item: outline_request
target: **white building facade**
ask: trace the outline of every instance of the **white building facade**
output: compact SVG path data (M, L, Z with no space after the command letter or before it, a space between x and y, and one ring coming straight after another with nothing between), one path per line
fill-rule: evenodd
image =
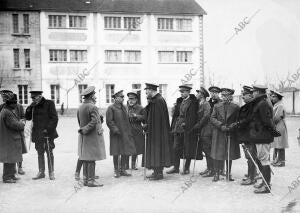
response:
M172 105L178 96L177 87L184 82L192 83L195 89L204 84L203 67L203 16L205 12L194 0L177 0L171 5L172 0L159 1L155 0L144 1L130 0L104 0L101 6L97 7L98 1L86 1L83 6L70 4L73 8L61 8L54 9L40 8L40 27L41 71L42 80L41 85L45 97L53 100L58 109L63 102L65 107L72 108L77 108L81 102L80 92L90 85L96 86L99 107L106 108L112 101L111 94L118 90L123 89L125 93L134 90L141 90L141 105L147 104L144 89L146 82L152 82L160 85L159 91L165 98L168 104ZM155 4L160 4L154 9ZM135 5L132 10L131 4Z

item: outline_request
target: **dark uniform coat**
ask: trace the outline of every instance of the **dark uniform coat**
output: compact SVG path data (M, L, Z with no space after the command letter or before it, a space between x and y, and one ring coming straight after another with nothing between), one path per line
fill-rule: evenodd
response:
M36 105L31 104L31 105L27 107L25 115L26 120L30 120L33 119L32 136L32 142L37 143L44 140L45 135L43 134L43 130L46 129L48 133L49 139L52 140L58 137L58 135L56 129L58 122L58 117L54 102L52 100L48 100L43 97L41 101Z
M134 155L136 152L135 144L132 133L131 127L130 125L126 107L122 104L114 103L108 107L106 114L106 122L108 127L110 131L110 155Z
M198 139L196 131L191 131L194 126L197 122L197 118L198 108L199 106L198 101L195 96L195 95L191 94L186 104L187 104L185 113L184 120L185 125L183 135L184 133L184 156L182 156L182 152L180 152L181 154L181 158L189 158L194 159L195 157ZM198 144L198 149L196 158L197 160L201 160L203 159L202 152L198 150L200 149L200 144ZM178 111L180 111L180 107L182 103L183 99L178 97L176 107L179 107ZM179 114L179 112L177 117L178 119Z
M4 104L3 108L0 113L0 133L1 137L0 144L0 162L5 163L14 163L21 162L22 160L22 131L24 131L24 128L25 124L24 124L18 119L17 115L13 112L11 108L5 105Z
M141 125L145 118L144 115L143 111L144 111L143 107L137 104L133 105L135 106L129 106L128 104L128 112L129 120L136 149L136 153L137 155L142 154L144 153L145 143L145 138L143 132L142 125ZM132 115L134 112L137 116L138 117L133 117Z
M238 114L239 110L239 106L233 103L228 103L222 102L215 105L212 112L211 117L211 122L214 127L212 134L212 138L211 157L216 160L228 160L227 153L227 138L225 132L221 131L221 127L224 125L228 126L233 123L237 121ZM237 140L236 132L230 132L230 147L229 160L235 160L240 158L240 153L239 144Z
M265 95L259 95L258 97L254 98L253 103L252 121L249 124L249 138L253 143L258 144L270 144L274 139L273 134L273 130L275 130L275 126L273 120L273 109L270 105L267 100L267 96Z
M82 160L93 161L102 160L106 158L105 145L103 134L103 130L101 122L100 115L98 109L92 101L85 100L79 108L77 112L77 117L80 128L82 134L79 134L78 141L78 151L79 159Z
M170 127L168 110L167 105L165 101L159 93L153 97L150 101L146 108L147 119L146 120L148 136L147 138L146 153L146 168L152 169L162 167L171 167L171 156L170 137Z

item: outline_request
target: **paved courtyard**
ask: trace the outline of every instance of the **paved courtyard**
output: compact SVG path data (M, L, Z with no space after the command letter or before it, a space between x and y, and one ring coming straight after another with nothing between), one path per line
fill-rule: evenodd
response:
M297 142L298 130L300 126L300 118L287 118L290 148L286 151L287 165L283 168L272 168L274 172L272 179L272 189L274 196L270 194L264 195L254 195L252 186L240 186L240 182L246 171L246 162L244 157L233 162L233 177L237 180L229 183L224 180L213 184L210 178L203 178L198 176L199 172L205 169L205 161L197 161L195 172L196 176L189 187L185 187L190 181L190 176L174 175L166 175L164 180L156 182L144 181L142 168L140 166L141 161L139 157L139 171L132 171L132 177L122 177L118 179L113 178L113 168L112 159L109 155L109 148L108 129L104 123L105 132L107 159L96 163L96 172L100 177L99 181L105 185L101 188L93 188L81 187L74 179L74 174L77 158L77 132L78 126L75 118L60 118L58 129L60 137L56 140L55 157L55 169L56 181L50 181L48 177L44 179L35 181L31 179L37 172L37 155L32 144L29 154L24 155L24 169L26 173L17 184L4 184L0 181L0 213L17 212L37 212L41 213L45 212L114 212L118 213L123 212L274 212L300 212L300 187L296 186L299 180L300 186L300 147ZM2 177L2 165L0 165L0 174Z

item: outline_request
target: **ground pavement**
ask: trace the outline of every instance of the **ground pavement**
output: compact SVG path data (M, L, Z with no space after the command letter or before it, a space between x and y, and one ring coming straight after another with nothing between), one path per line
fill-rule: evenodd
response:
M113 166L112 159L109 155L109 147L108 130L105 124L105 133L107 160L97 162L96 172L100 177L99 182L103 183L105 187L97 188L91 188L83 187L73 179L77 158L77 132L78 126L75 118L60 118L58 128L60 137L56 140L55 157L55 181L51 181L47 178L35 181L31 179L37 172L37 155L32 145L29 154L24 155L24 169L26 173L17 184L4 184L0 181L0 213L21 212L46 212L64 213L69 212L114 212L118 213L127 212L233 212L300 212L300 147L297 142L298 130L300 126L300 118L289 118L287 121L290 147L286 153L287 162L284 168L272 168L275 174L272 178L272 194L254 195L252 186L240 186L240 182L246 171L246 162L244 157L234 162L232 173L236 181L232 182L221 181L213 184L210 178L203 178L198 176L199 172L205 169L205 160L196 162L195 176L192 180L191 176L173 175L166 175L164 180L153 182L143 179L143 171L140 165L141 161L139 157L139 171L132 171L132 177L122 177L118 179L113 178ZM0 165L0 174L2 177L2 165ZM146 172L150 174L151 170Z

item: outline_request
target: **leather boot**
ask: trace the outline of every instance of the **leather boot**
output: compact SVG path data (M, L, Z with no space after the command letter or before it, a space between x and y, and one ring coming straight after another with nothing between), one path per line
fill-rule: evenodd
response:
M38 164L39 170L38 174L34 177L31 179L36 180L43 178L45 178L45 161L44 154L39 154L38 157Z
M135 155L134 154L131 158L131 169L134 170L138 170L136 166L136 160L137 156Z
M51 150L49 154L47 154L48 164L49 179L51 180L55 180L54 173L54 158L52 150Z
M121 158L121 165L120 176L131 176L131 174L127 173L126 170L129 160L129 157L124 155L122 155Z
M23 175L25 174L24 170L22 168L22 161L17 163L18 167L18 174Z
M99 184L99 183L95 181L95 163L94 161L90 161L88 164L88 181L87 186L90 187L102 187L103 185L104 184Z
M218 170L215 170L215 172L214 177L212 181L215 182L219 181L220 179L219 175L220 177L220 170L216 169Z
M206 177L214 177L214 171L212 170L210 170L205 174L201 176L205 178Z

